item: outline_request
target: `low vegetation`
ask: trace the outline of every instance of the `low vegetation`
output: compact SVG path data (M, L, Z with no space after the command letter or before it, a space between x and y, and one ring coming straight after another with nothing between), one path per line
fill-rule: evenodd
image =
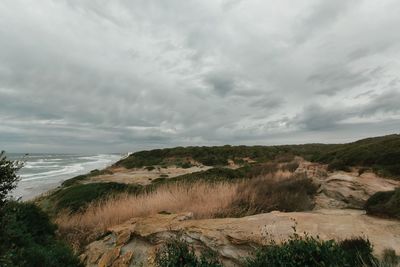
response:
M156 253L156 257L155 260L156 266L161 267L221 267L223 266L218 259L216 254L210 250L203 251L199 258L195 253L193 248L186 242L178 238L168 240Z
M329 164L331 170L346 170L352 166L356 166L372 168L373 171L380 175L396 178L400 178L400 165L399 161L400 155L400 135L389 135L387 136L370 138L347 144L340 145L336 145L326 151L315 155L312 159L318 162Z
M238 217L268 212L275 210L286 212L302 211L311 210L314 206L313 198L317 190L317 186L313 184L311 180L304 176L292 176L292 177L283 179L279 177L273 176L270 179L260 178L253 179L245 183L241 183L237 189L237 195L234 200L229 209L225 211L227 217Z
M208 166L224 166L228 164L228 159L245 166L249 162L243 159L250 159L254 162L261 163L282 158L287 160L297 155L309 160L329 165L329 170L348 170L352 167L366 167L371 169L380 175L395 178L400 178L400 164L398 160L400 157L400 135L395 134L386 136L364 139L356 142L345 144L317 144L295 145L273 146L235 146L205 147L182 147L135 152L128 157L116 163L117 166L122 166L128 168L136 168L154 165L169 165L178 162L188 162L188 158Z
M0 230L0 266L9 267L17 266L36 267L46 266L51 267L66 267L83 266L69 247L57 239L55 234L56 226L50 222L48 216L33 204L15 202L11 201L6 204L3 210L3 215L0 220L1 229Z
M112 174L112 171L108 169L102 170L94 169L96 170L93 170L87 174L81 175L79 175L70 179L66 180L62 183L62 186L65 187L71 186L77 184L82 181L83 181L88 178L106 174Z
M31 203L23 203L14 201L7 198L8 193L16 186L18 179L16 172L22 164L7 160L3 151L0 155L0 248L0 266L9 267L18 266L25 267L39 267L43 266L54 267L76 267L83 266L69 247L57 239L55 233L57 227L49 219L48 215L35 205Z
M268 266L275 267L298 266L343 266L354 267L375 266L377 261L372 254L372 246L368 240L361 238L349 239L339 242L332 240L323 241L317 237L313 237L306 235L304 237L294 234L290 239L286 240L279 244L273 242L257 250L254 256L247 259L244 265L250 267L261 267Z
M146 216L163 212L173 213L186 212L192 212L195 218L236 217L274 210L289 211L302 211L311 209L313 205L312 199L316 189L308 178L293 178L275 177L271 175L254 178L254 182L238 181L234 183L223 182L219 183L211 183L203 182L180 184L182 183L165 184L150 192L137 195L124 194L99 202L90 204L84 212L72 214L68 213L59 214L56 221L60 227L60 231L75 247L79 247L95 237L103 234L107 228L114 226L134 217Z
M392 191L378 192L371 196L367 201L365 207L367 214L378 216L391 218L400 219L400 187Z
M251 256L244 260L243 266L254 267L263 267L267 266L272 267L303 266L326 266L355 267L378 266L379 262L372 254L372 247L369 241L363 238L357 238L347 239L340 242L333 240L324 241L307 235L301 236L295 233L293 236L279 244L272 242L260 248ZM167 241L156 253L156 265L160 267L184 266L191 267L218 267L222 265L216 254L211 251L202 252L199 257L196 255L192 246L181 238L174 238Z
M135 184L124 184L112 182L105 183L76 184L53 192L44 199L38 201L39 205L49 213L54 214L63 210L68 210L72 212L82 211L86 208L88 204L124 192L132 194L137 194L142 190L142 186Z

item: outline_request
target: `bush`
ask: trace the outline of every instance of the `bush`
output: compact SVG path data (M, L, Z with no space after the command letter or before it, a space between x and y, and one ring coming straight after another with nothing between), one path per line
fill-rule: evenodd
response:
M237 199L232 204L232 208L226 211L225 217L228 216L245 216L260 213L271 212L269 211L277 210L285 212L302 211L310 210L314 207L313 198L316 192L317 188L312 182L311 179L299 177L292 177L287 179L279 181L272 178L268 179L261 178L259 179L252 179L247 182L240 185L237 191Z
M180 167L185 169L190 168L193 166L190 162L185 162L181 164Z
M383 251L382 260L383 266L398 266L396 265L400 263L400 256L397 256L395 251L392 249L386 249Z
M118 193L124 192L133 193L138 193L142 190L142 186L138 185L130 185L111 182L106 183L101 183L79 184L74 185L55 192L49 197L55 204L55 208L59 211L64 209L68 209L73 212L75 212L85 208L89 203L105 198L113 194Z
M19 178L16 173L22 166L22 163L20 162L11 161L6 158L5 153L6 152L2 151L0 153L0 212L1 214L1 209L2 207L6 201L7 194L16 187Z
M148 171L151 171L155 169L155 167L153 166L148 166L144 168Z
M296 171L299 166L299 163L297 162L291 162L287 163L282 166L282 170L292 172L292 173Z
M335 159L335 160L328 164L328 171L342 170L343 171L349 171L349 167L343 160L339 159Z
M245 266L254 267L262 267L266 266L273 267L300 266L349 266L347 267L365 266L362 260L359 256L358 251L352 249L348 251L335 241L333 240L324 241L310 236L301 237L295 233L291 238L283 242L279 245L273 242L257 250L254 256L249 258L245 261ZM374 259L371 253L366 253L365 256L369 259ZM365 240L364 244L368 244L369 242ZM363 246L363 254L365 248Z
M206 251L201 254L200 258L197 257L194 251L193 247L190 247L187 242L179 239L169 239L156 253L155 261L157 266L162 267L222 267L222 265L217 258L216 254L209 250Z
M339 243L340 247L346 252L346 256L349 257L346 260L351 263L351 266L357 266L357 264L360 264L360 261L364 263L368 266L372 266L375 260L371 255L372 255L373 249L371 244L369 240L361 237L353 237L355 238L346 239L340 242Z
M3 266L39 267L44 266L53 267L61 267L66 266L70 267L77 266L83 266L77 257L72 253L71 249L59 241L56 240L55 235L56 226L51 223L47 215L34 204L14 202L8 202L5 206L0 226L0 265Z
M100 170L96 169L91 171L90 172L90 173L82 175L79 175L75 177L65 180L62 184L63 187L66 187L74 185L79 183L79 182L91 177L108 174L112 174L113 173L112 171L107 169L103 170Z
M400 188L397 188L396 190L383 192L378 192L371 196L367 201L365 205L365 209L367 214L385 217L400 219Z

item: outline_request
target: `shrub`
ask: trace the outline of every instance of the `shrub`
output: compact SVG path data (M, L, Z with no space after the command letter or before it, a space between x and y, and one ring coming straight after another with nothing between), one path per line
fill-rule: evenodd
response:
M359 258L357 251L353 250L346 251L340 244L333 240L324 241L307 235L303 237L295 234L292 237L284 241L279 245L273 242L257 250L254 256L249 258L245 262L245 266L258 267L262 267L266 266L273 267L300 266L346 266L353 267L360 266L365 266L361 258ZM373 258L370 252L366 257Z
M101 170L96 169L91 171L88 174L80 175L77 176L66 180L62 183L62 186L65 187L71 186L75 184L78 184L79 182L91 177L108 174L112 174L113 173L112 171L107 169Z
M296 171L299 166L299 163L297 162L291 162L287 163L282 166L282 170L292 172L292 173Z
M155 169L155 167L153 166L148 166L144 168L148 171L151 171Z
M83 209L90 203L107 197L116 193L126 192L133 193L137 193L142 190L142 186L138 185L130 185L111 182L106 183L101 183L79 184L74 185L55 192L50 197L51 200L54 201L56 210L68 209L73 212L75 212Z
M343 171L349 171L349 167L343 160L339 159L336 159L332 161L332 162L328 164L328 171L342 170Z
M355 238L346 239L340 242L339 243L340 247L346 252L347 259L347 262L351 263L351 266L356 266L360 264L360 261L369 266L373 265L373 264L375 260L371 255L372 255L373 249L371 244L369 240L361 237L353 237Z
M67 267L79 266L83 266L78 259L72 252L71 249L59 241L56 240L55 235L56 226L50 222L48 216L35 205L28 203L8 202L5 207L3 215L0 219L0 240L0 266L28 266L39 267L41 266L58 267L69 266Z
M216 254L212 251L208 250L202 253L199 259L195 253L193 248L186 242L182 240L175 238L167 241L156 253L155 261L157 266L162 267L222 267L222 265L217 258Z
M181 164L180 167L185 169L193 167L191 166L193 165L189 162L185 162Z
M226 216L242 216L273 211L276 210L287 212L298 211L303 211L312 209L314 205L313 201L313 197L316 193L317 187L312 183L311 179L299 177L300 178L292 177L280 181L270 177L268 178L264 178L252 179L240 185L237 190L237 197L232 204L230 209L226 211Z
M11 161L7 159L4 151L1 151L0 154L0 210L6 201L7 194L16 187L19 178L16 173L22 166L22 163L20 162Z
M367 201L365 205L365 209L367 214L386 217L395 218L400 219L400 187L392 191L378 192L371 196Z
M386 249L383 251L382 260L383 266L398 266L396 265L400 263L400 256L397 256L395 251L392 249Z

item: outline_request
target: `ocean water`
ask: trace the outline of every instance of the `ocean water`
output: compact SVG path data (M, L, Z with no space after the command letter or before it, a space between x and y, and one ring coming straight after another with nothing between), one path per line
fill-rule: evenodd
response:
M23 160L25 163L23 167L18 173L21 178L16 189L12 192L12 196L24 200L28 200L60 185L65 180L81 174L85 174L94 169L102 169L112 164L121 158L121 155L115 154L76 155L70 154L7 154L7 158L14 160Z

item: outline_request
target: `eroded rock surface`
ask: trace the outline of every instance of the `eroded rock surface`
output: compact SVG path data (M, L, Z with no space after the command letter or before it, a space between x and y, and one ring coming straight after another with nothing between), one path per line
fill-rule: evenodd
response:
M300 163L299 168L295 171L298 173L306 173L308 177L312 178L315 183L319 185L319 189L316 198L316 205L315 209L344 209L363 209L365 203L370 196L377 192L394 190L395 188L400 186L400 181L391 180L382 178L371 172L366 172L359 176L356 169L351 172L345 172L341 171L335 172L327 172L326 166L316 163L309 162L299 159Z
M363 211L357 210L326 210L322 209L314 212L296 212L290 213L274 212L239 218L196 220L190 219L190 214L164 215L160 214L145 218L136 218L116 227L110 228L110 234L100 240L91 243L81 257L85 262L87 266L153 266L156 249L170 237L180 236L193 245L196 250L207 248L216 251L226 266L240 266L240 262L256 247L272 239L278 242L289 237L293 232L293 227L296 227L298 233L306 232L311 235L318 236L323 239L343 239L356 236L367 236L374 246L374 253L379 254L386 248L393 248L400 254L400 225L399 221L375 218L365 215Z

